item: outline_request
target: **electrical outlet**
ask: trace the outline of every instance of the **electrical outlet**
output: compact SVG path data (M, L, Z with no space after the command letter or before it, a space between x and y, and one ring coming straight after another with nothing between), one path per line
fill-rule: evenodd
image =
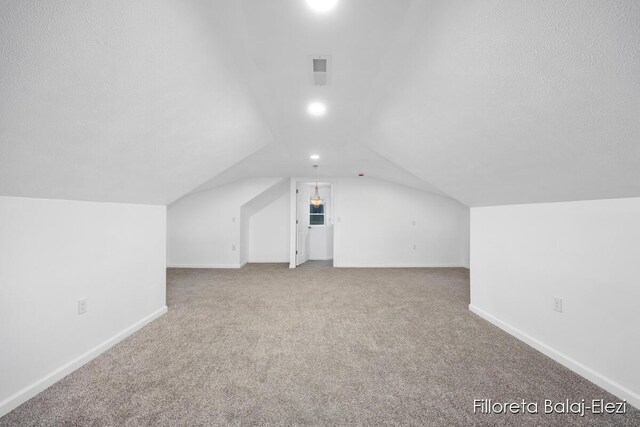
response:
M563 311L562 306L562 298L556 297L554 297L553 300L553 310L561 313Z
M87 299L85 298L78 300L78 314L80 315L86 313L87 309Z

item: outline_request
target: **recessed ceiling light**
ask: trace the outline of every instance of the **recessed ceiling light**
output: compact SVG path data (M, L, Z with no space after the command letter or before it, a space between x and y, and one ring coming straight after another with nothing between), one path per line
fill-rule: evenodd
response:
M330 10L336 5L337 1L338 0L306 0L307 3L309 7L310 7L317 12L326 12Z
M309 114L313 116L323 116L326 112L326 107L323 103L319 102L313 102L309 104L307 109Z
M314 160L318 160L320 157L320 156L316 154L312 154L310 157L310 159Z

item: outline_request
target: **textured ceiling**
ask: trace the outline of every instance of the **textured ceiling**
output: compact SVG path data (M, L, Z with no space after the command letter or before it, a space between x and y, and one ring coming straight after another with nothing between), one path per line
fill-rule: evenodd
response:
M158 204L169 203L273 140L244 76L249 67L242 63L241 44L234 35L238 12L234 2L222 2L216 5L203 1L46 1L2 0L0 7L0 195Z
M640 196L640 1L451 1L434 2L413 2L409 17L382 74L388 85L385 91L377 94L375 105L363 134L377 152L467 205L474 206Z
M0 2L0 195L167 204L190 191L206 189L251 176L312 176L310 153L320 154L320 176L352 176L361 171L370 176L449 195L470 206L640 196L640 3L636 1L511 1L339 0L335 10L319 16L308 9L305 0L75 1L11 1ZM313 54L332 54L333 65L330 86L313 87L306 60ZM325 118L310 118L305 111L307 102L322 99L329 109Z

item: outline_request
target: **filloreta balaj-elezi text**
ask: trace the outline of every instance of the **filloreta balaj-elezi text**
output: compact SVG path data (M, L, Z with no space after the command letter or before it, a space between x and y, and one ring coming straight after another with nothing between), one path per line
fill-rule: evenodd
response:
M574 401L568 399L560 401L554 401L546 398L543 402L530 402L525 400L509 402L495 402L491 399L474 399L474 414L572 414L582 416L586 414L626 414L627 404L626 400L614 402L608 402L603 399L599 399Z

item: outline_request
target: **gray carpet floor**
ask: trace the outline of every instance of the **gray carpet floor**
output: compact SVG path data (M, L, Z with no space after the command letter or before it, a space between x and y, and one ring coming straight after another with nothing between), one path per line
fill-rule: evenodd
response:
M281 264L249 265L240 270L168 270L168 313L0 419L0 426L27 425L295 425L538 425L640 425L640 412L630 407L626 415L607 416L547 415L482 415L473 413L473 399L490 398L499 401L583 399L605 398L616 402L616 398L468 311L469 279L466 269L331 269L327 264L309 263L293 271Z

